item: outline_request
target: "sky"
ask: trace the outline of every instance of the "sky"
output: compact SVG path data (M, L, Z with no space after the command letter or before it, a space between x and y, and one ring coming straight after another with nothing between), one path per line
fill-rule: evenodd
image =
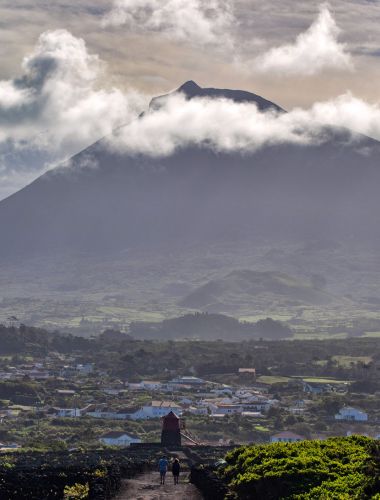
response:
M151 97L173 90L189 79L196 81L199 85L249 90L277 103L292 113L288 118L256 115L252 108L230 107L222 111L209 103L203 106L172 102L161 114L162 119L132 126L130 133L118 138L118 146L151 152L160 146L158 139L147 145L143 134L161 131L163 122L168 130L165 154L170 154L179 141L200 141L211 134L217 147L227 149L255 147L275 131L281 140L307 142L310 135L310 119L341 125L350 121L354 129L380 139L379 83L380 71L379 57L380 5L378 0L333 0L328 3L293 0L208 0L53 0L1 0L0 9L0 199L16 191L45 171L100 138L109 135L116 127L131 122L147 105ZM235 127L233 138L226 137L211 124L216 120L227 121L241 113L248 127ZM174 128L183 126L184 122L196 124L179 138ZM309 132L301 137L293 135L301 122ZM179 116L177 110L184 105L186 110Z

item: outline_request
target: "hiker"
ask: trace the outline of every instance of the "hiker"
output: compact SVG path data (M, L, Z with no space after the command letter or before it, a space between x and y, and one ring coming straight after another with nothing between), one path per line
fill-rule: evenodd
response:
M165 478L169 463L166 457L164 456L159 460L159 464L160 479L160 483L161 485L165 484Z
M180 469L181 469L180 464L178 458L175 458L173 463L172 466L172 472L174 480L174 483L175 485L179 483L179 479Z

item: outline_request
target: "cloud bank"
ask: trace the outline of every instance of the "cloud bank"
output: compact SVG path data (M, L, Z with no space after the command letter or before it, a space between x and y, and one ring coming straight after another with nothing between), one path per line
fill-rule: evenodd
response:
M347 50L346 45L338 41L340 30L331 14L327 5L323 4L320 8L319 16L309 28L306 32L299 34L294 44L289 44L273 48L268 51L257 58L255 62L255 68L259 71L265 73L276 73L284 75L302 75L309 76L314 75L326 69L339 70L349 70L353 68L351 57Z
M207 147L220 152L254 152L261 148L274 145L291 144L304 146L322 144L332 138L331 126L346 131L345 139L359 142L359 137L345 128L353 123L353 131L367 134L380 139L380 109L378 105L372 106L348 93L330 101L317 103L309 109L298 108L286 113L277 112L272 110L259 111L256 105L251 103L238 103L224 99L208 99L200 98L188 100L183 95L175 95L166 99L158 110L149 112L139 119L120 129L107 139L108 147L121 153L150 155L156 157L172 155L178 149L194 145Z
M230 43L229 29L233 21L231 0L210 0L206 2L199 0L115 0L111 11L104 17L102 22L103 26L120 26L125 25L130 31L145 32L159 32L171 39L199 44Z
M0 81L0 142L12 141L21 148L26 144L41 149L74 151L109 133L117 126L125 123L131 115L134 101L128 98L117 88L103 89L98 86L103 70L103 65L97 55L93 55L88 52L84 41L63 30L43 32L32 53L25 57L22 64L22 77L9 81Z

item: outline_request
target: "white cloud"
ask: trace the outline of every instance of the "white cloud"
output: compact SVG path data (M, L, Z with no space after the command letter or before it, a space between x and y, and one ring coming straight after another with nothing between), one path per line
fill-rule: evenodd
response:
M66 30L42 32L33 51L22 61L22 74L20 78L0 81L0 153L1 179L4 185L13 186L14 182L18 182L22 171L26 182L30 180L31 171L36 176L52 164L69 156L111 132L116 127L126 123L141 109L141 101L137 94L126 95L116 88L103 89L100 85L103 74L104 65L97 56L89 53L83 40L75 37ZM26 175L26 165L30 167Z
M351 70L353 66L350 54L346 51L346 45L338 41L340 30L331 14L327 5L323 4L320 8L319 16L309 28L306 32L300 34L294 43L273 48L260 56L255 61L255 68L261 72L268 72L289 75L301 75L310 76L327 69L338 70Z
M126 122L131 114L131 101L117 88L105 89L97 87L102 74L103 66L97 55L89 54L84 41L63 30L45 32L41 35L33 52L25 58L22 64L22 77L9 81L0 81L0 141L10 140L22 143L27 142L41 148L55 150L65 148L66 152L76 150L109 133L117 126Z
M151 111L139 119L120 129L107 139L109 147L130 154L144 154L152 156L165 156L173 154L179 148L195 145L208 147L220 152L253 152L266 146L284 144L311 145L320 144L332 138L330 127L344 129L354 123L354 130L380 139L380 108L376 105L371 105L346 93L335 100L317 103L309 109L297 108L287 113L283 113L270 110L260 112L254 103L238 103L223 99L198 99L186 100L184 96L178 95L168 98L157 111ZM355 142L359 138L352 132L351 138Z
M212 44L219 43L225 45L231 42L228 29L233 21L231 0L210 0L206 2L202 0L115 0L112 9L103 19L103 26L118 26L125 25L130 31L139 31L160 32L173 39L181 41L188 41L194 44Z
M347 128L357 133L372 137L380 141L380 108L379 103L372 104L354 96L349 92L328 101L316 103L307 111L303 111L311 121L328 126Z
M109 145L125 152L147 154L153 156L164 156L172 154L176 149L192 145L201 145L221 151L234 151L251 152L267 145L285 143L308 144L317 140L314 128L303 114L278 113L274 111L260 112L255 104L245 103L236 103L232 101L223 99L198 99L186 100L184 96L171 96L163 103L158 111L148 113L141 119L132 122L127 126L120 129L109 139Z

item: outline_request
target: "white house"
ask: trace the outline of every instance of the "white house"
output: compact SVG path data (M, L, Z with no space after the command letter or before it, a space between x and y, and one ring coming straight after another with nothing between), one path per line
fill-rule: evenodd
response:
M333 388L331 384L327 383L321 383L307 382L303 381L303 390L305 393L314 394L319 394L328 393L333 391Z
M190 405L193 403L193 400L189 398L185 397L181 397L183 398L180 398L179 402L180 404L189 406Z
M55 408L55 413L57 417L67 417L71 418L80 417L82 416L82 410L79 408Z
M0 443L0 449L3 451L12 450L21 448L21 445L20 445L16 443L12 443L8 444Z
M339 413L335 415L335 420L352 421L368 421L368 414L364 412L354 408L350 407L345 407L340 410L339 409Z
M191 406L185 410L188 411L186 412L196 415L200 415L207 416L208 414L208 408L206 407L197 407Z
M217 389L213 389L210 391L212 394L216 394L218 396L228 395L231 396L233 395L233 391L231 388L227 387L225 388Z
M113 396L118 396L122 391L121 389L115 388L105 388L101 390L105 393L105 394Z
M170 383L174 384L187 385L201 385L205 383L206 382L202 379L192 376L181 376L183 377L178 377L172 380Z
M113 409L101 407L100 408L96 408L88 412L87 411L87 416L94 417L92 418L111 419L118 420L133 419L133 416L141 410L137 407L132 407L117 409Z
M256 401L260 399L260 398L264 399L268 399L267 398L257 391L253 391L242 388L243 389L240 389L236 390L235 395L236 396L240 399L248 401Z
M140 407L125 407L127 408L122 408L118 410L117 410L115 419L133 419L134 416L140 411Z
M212 416L216 415L214 414L221 415L227 415L238 414L242 413L242 406L239 404L226 404L222 403L216 405L216 409L213 411Z
M45 370L41 369L32 369L30 370L23 370L24 375L29 377L34 380L45 380L49 378L50 377L49 373Z
M242 417L260 418L264 418L264 416L263 414L259 412L248 411L244 411L241 413Z
M172 411L174 413L179 416L183 415L182 414L182 408L176 403L172 401L152 401L151 405L146 405L141 408L133 414L128 417L134 420L160 418L165 416Z
M96 407L87 412L87 416L95 418L110 419L116 418L115 417L116 411L110 409L106 407Z
M269 400L265 400L263 401L258 402L244 403L242 404L243 408L244 411L265 412L267 412L271 406L275 405L274 399L273 401Z
M271 436L270 441L271 443L280 442L292 443L306 440L307 439L303 436L299 435L289 431L284 431Z
M94 364L92 363L87 363L83 364L77 364L76 368L78 372L82 375L87 375L93 372L94 370Z
M142 380L140 383L141 388L145 390L149 390L153 391L160 390L162 387L162 383L158 381Z
M291 407L287 410L294 415L303 415L305 412L305 408L293 407Z
M100 437L100 441L104 444L110 446L114 446L127 447L134 443L141 443L141 440L124 432L112 431L105 434Z

